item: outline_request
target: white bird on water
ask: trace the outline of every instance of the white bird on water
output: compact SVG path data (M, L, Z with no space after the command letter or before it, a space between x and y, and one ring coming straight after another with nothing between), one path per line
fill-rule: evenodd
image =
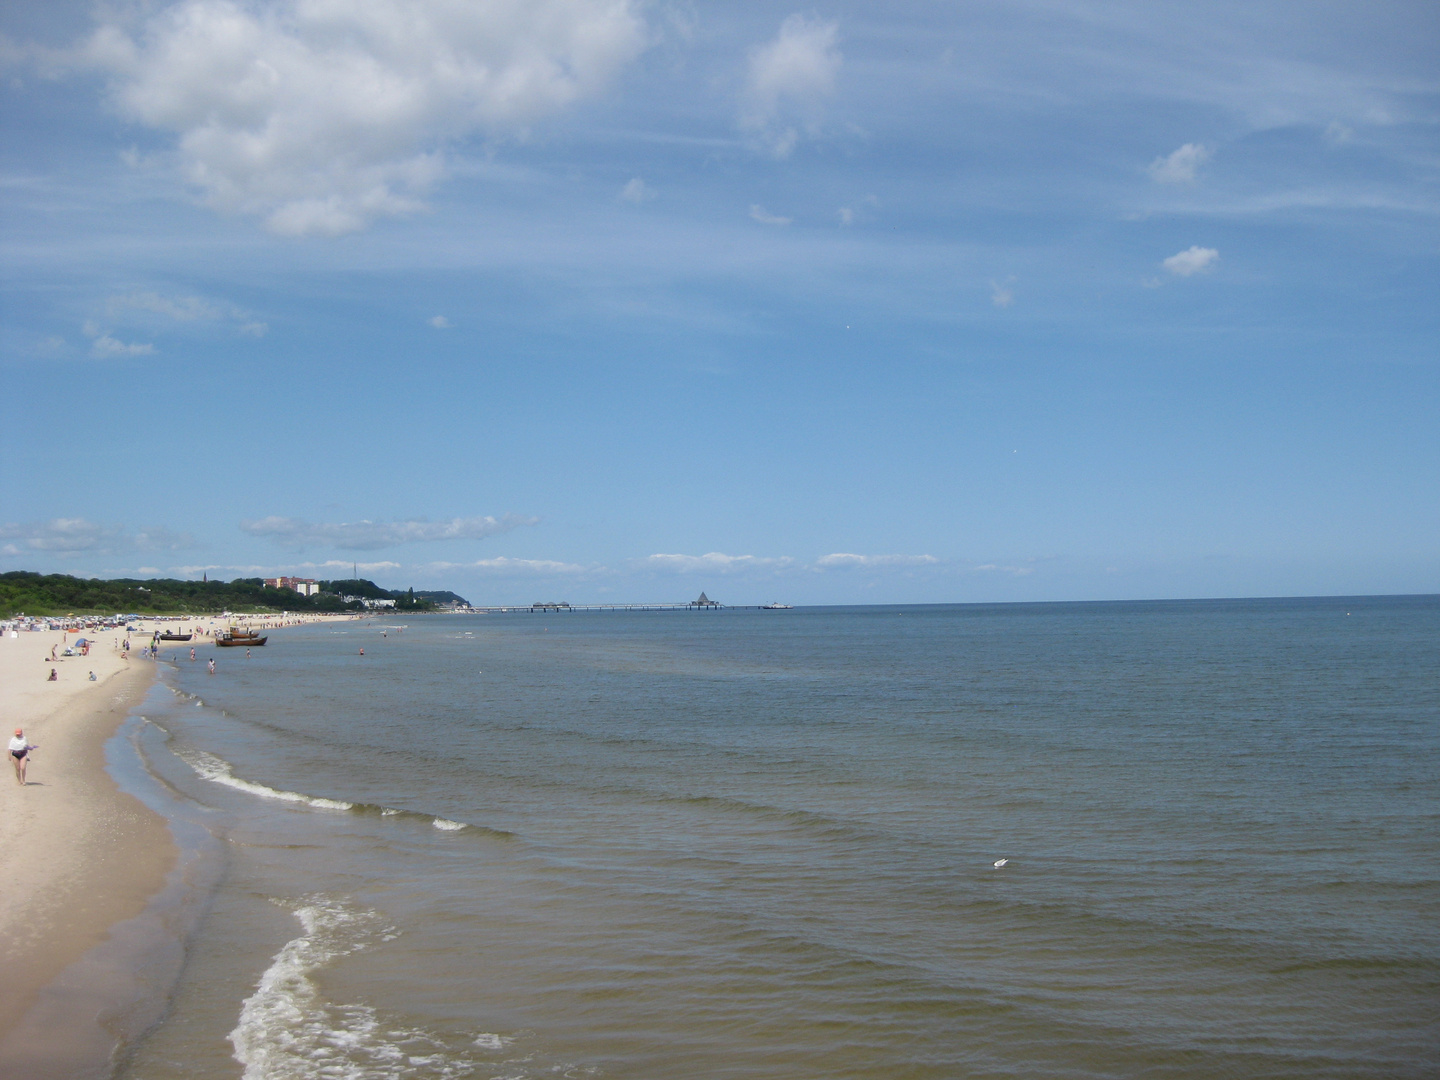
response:
M1002 868L1007 865L1009 860L1005 858L997 860L992 864L996 868Z

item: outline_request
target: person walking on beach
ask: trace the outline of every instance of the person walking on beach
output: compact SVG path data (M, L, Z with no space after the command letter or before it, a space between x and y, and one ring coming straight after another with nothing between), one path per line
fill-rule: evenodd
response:
M8 746L9 752L15 772L17 781L23 787L26 783L26 773L30 751L37 748L29 744L22 728L17 728Z
M194 647L191 647L190 652L190 660L193 662L196 658L196 652Z
M214 658L208 660L208 673L213 675L216 670L216 666Z

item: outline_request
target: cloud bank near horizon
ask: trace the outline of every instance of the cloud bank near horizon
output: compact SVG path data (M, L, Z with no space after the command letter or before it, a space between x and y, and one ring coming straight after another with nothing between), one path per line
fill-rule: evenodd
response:
M0 524L0 541L10 541L0 546L0 554L13 557L31 553L56 556L107 555L146 551L175 551L195 547L195 540L191 534L158 527L143 528L132 531L123 525L104 525L77 516L73 518L55 518L41 522Z
M296 548L323 546L355 551L374 550L407 544L456 540L478 540L512 531L516 528L538 524L538 518L509 514L498 517L481 516L432 522L422 518L392 522L362 521L334 523L314 523L294 518L275 516L241 522L239 528L249 535L267 538L285 547Z

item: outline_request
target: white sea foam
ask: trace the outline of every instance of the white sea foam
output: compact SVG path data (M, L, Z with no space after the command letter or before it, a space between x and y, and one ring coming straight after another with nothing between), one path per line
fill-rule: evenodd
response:
M325 1001L312 977L315 972L339 958L396 936L379 913L352 907L332 898L311 896L295 912L304 932L286 944L275 956L251 995L243 1003L235 1029L229 1034L235 1057L244 1067L243 1080L397 1080L420 1077L450 1080L473 1074L476 1062L464 1053L448 1049L443 1041L424 1031L388 1028L372 1006L361 1004L338 1005Z
M437 829L448 831L453 831L463 829L467 827L467 823L437 817L433 819L432 824Z
M202 751L181 750L176 753L201 778L264 798L302 804L321 809L352 810L353 803L273 788L235 776L229 763L220 758Z

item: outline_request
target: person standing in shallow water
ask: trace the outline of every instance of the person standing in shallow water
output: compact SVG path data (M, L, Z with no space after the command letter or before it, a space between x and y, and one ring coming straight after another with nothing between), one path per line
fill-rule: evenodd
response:
M8 746L9 753L18 783L23 787L26 783L26 774L29 756L29 752L36 748L28 743L22 728L17 728Z

